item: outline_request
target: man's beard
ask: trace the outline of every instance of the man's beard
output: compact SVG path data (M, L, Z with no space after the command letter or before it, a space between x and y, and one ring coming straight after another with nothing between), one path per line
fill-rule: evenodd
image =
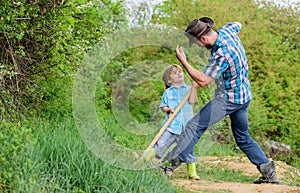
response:
M211 50L213 46L209 44L206 44L205 47L209 50Z

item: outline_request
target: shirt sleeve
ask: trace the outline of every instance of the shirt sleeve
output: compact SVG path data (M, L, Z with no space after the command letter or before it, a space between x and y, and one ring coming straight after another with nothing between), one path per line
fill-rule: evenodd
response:
M166 90L163 94L163 95L161 99L160 106L159 107L160 109L165 106L169 106L167 104L168 99L167 101L167 95Z
M242 24L238 22L231 22L227 24L222 28L228 30L232 32L234 32L238 34L240 31L242 27Z
M224 55L216 52L209 60L209 62L207 66L206 66L204 70L204 74L205 74L215 79L218 79L227 68L228 66L228 61Z

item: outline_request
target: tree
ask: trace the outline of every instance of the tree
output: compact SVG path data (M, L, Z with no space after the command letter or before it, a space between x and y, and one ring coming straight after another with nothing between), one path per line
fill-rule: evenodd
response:
M70 93L66 93L70 86L72 76L85 52L99 40L99 38L124 25L124 15L120 2L113 2L109 0L97 1L71 1L57 0L53 1L29 0L16 1L9 0L0 2L0 43L1 47L0 70L0 85L1 93L0 104L3 108L0 114L0 120L8 115L10 119L16 119L20 114L27 114L33 111L39 111L41 104L48 105L53 109L64 109L61 105L65 103L64 98L68 98L70 110ZM50 106L49 101L53 102Z

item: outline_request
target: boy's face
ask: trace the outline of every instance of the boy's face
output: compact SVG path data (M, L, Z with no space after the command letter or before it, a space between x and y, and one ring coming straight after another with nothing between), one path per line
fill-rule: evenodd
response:
M177 68L173 68L172 72L170 78L171 76L171 83L174 84L180 84L184 82L184 74L182 70L183 69Z

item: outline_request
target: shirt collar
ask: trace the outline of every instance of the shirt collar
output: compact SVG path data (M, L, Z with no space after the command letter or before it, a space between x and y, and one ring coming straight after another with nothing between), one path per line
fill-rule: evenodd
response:
M220 46L221 48L221 38L223 34L222 33L219 29L218 31L218 36L213 46L211 51L212 53L216 51Z
M184 83L182 83L182 86L181 84L180 88L184 88L188 86ZM172 85L168 88L172 89L174 88L178 89L178 88Z

